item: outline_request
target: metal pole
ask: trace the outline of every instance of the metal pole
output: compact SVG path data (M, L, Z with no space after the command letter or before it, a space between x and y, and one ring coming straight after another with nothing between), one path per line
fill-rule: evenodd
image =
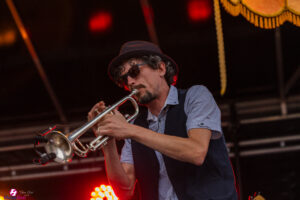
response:
M94 167L90 168L76 169L64 171L47 172L44 172L32 174L28 174L11 176L0 177L0 181L6 181L29 180L41 178L45 178L61 176L70 175L82 174L96 172L102 171L104 169L101 167Z
M61 167L67 164L55 163L57 162L51 162L53 163L49 163L46 165L27 164L20 165L8 166L0 167L0 172L13 171L28 170L32 170L33 168L36 172L39 169L45 169ZM74 165L87 164L91 163L102 162L104 161L104 157L102 156L103 157L98 157L86 158L78 160L74 160L71 162L66 165Z
M289 91L299 78L300 76L300 65L299 65L295 73L294 72L292 76L287 82L285 88L285 95L287 95Z
M159 46L158 38L157 36L155 27L153 17L152 9L151 5L150 5L148 0L140 0L141 7L143 12L146 24L151 41Z
M228 129L232 136L233 136L234 148L235 160L237 179L236 178L238 193L239 191L239 200L243 200L243 194L242 179L241 175L240 156L240 152L238 135L239 123L237 116L237 114L235 104L233 101L230 105L230 125Z
M67 123L67 119L53 89L49 81L45 72L38 56L30 39L24 26L16 8L12 0L6 0L6 2L16 24L20 32L22 37L35 65L44 84L53 103L60 118L60 119L63 123Z
M287 108L285 100L284 85L284 79L283 60L282 49L281 36L280 29L279 27L275 29L275 41L276 59L277 70L278 80L279 91L281 103L281 113L282 115L286 115L287 113Z

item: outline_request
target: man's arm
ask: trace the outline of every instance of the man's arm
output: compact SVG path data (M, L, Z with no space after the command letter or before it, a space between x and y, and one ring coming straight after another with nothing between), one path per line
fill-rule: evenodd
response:
M134 164L122 163L121 164L117 150L116 142L113 137L102 149L104 154L105 160L106 171L108 179L113 188L117 195L123 199L130 199L134 192L134 188L136 180L135 175L134 168ZM89 120L93 119L98 113L105 109L105 105L103 101L101 101L92 108L88 115ZM93 129L95 135L99 135L99 130L96 126ZM108 115L103 118L108 116Z
M155 132L151 130L132 124L128 123L122 119L122 116L119 112L114 115L109 117L103 121L100 132L104 135L109 135L115 138L122 139L126 138L130 138L134 140L158 151L168 156L181 161L192 163L196 165L201 165L204 161L208 148L211 136L211 131L207 129L203 128L197 128L188 130L188 137L184 138L180 137L167 135Z
M170 157L184 162L188 162L197 165L202 165L206 156L208 149L211 136L211 131L207 129L202 128L192 129L188 131L188 136L189 137L185 138L157 133L148 129L136 126L133 131L131 138L136 141L141 143L162 153Z
M107 116L104 121L101 122L101 129L99 130L101 135L108 135L117 139L130 138L151 148L156 150L172 158L182 161L192 163L196 165L201 165L205 158L210 140L211 136L211 131L207 129L203 128L197 128L188 130L188 137L184 138L180 137L167 135L159 133L153 131L133 124L127 123L122 114L115 110L115 115Z
M134 188L136 180L135 175L134 166L133 164L123 163L120 162L115 141L110 141L104 148L103 146L103 151L105 158L105 164L107 176L109 181L117 195L123 199L130 199L132 196L134 192Z
M187 121L188 137L185 138L157 133L151 130L142 127L127 123L119 112L115 111L115 115L109 117L103 121L101 132L104 135L109 135L118 139L130 138L134 140L158 151L168 156L181 161L192 163L196 165L200 165L203 163L206 156L211 138L219 137L221 133L220 122L220 112L210 92L204 86L197 86L191 88L188 92L185 103L187 106L186 112L187 116Z

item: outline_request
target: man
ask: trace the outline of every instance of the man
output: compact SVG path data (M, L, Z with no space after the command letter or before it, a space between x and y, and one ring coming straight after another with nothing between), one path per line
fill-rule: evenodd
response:
M199 200L228 200L237 199L233 174L226 148L223 134L221 128L220 111L209 91L203 86L194 86L187 90L178 90L172 85L177 77L178 67L174 60L162 53L159 47L149 42L143 41L131 41L123 45L118 56L111 61L108 72L113 81L119 85L130 90L137 89L138 93L134 96L139 103L146 106L147 110L141 112L132 124L127 122L123 116L116 110L113 115L107 115L94 130L97 135L107 135L114 138L103 148L106 164L107 177L120 199L131 199L137 181L140 186L141 200ZM93 118L97 113L105 108L104 102L98 102L89 113L89 119ZM125 139L120 161L117 151L115 139Z

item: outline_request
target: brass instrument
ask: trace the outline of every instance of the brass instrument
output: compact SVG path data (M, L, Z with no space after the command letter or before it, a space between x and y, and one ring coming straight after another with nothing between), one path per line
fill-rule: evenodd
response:
M45 148L47 155L54 155L52 157L55 162L62 163L70 162L75 152L78 156L82 157L86 157L89 151L95 151L103 147L111 137L107 136L99 136L95 138L95 139L85 146L79 141L79 137L80 137L101 120L106 114L111 113L114 109L118 107L124 103L128 100L132 103L135 109L134 114L125 116L126 120L129 122L137 116L139 112L139 108L137 103L133 97L138 91L134 89L129 95L124 97L113 105L107 108L96 116L96 117L82 126L71 132L66 135L59 131L54 130L49 132L44 136L47 142Z

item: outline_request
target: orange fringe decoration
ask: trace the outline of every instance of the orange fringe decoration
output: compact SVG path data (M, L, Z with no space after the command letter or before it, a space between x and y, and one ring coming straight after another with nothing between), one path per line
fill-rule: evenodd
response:
M236 5L231 2L228 0L220 0L223 6L227 12L234 16L238 16L240 14L245 17L248 21L258 27L266 29L273 29L280 26L281 25L285 22L288 21L293 24L300 27L300 16L295 13L294 13L286 8L278 15L276 16L271 16L271 17L259 15L259 14L254 12L251 10L246 6L240 3L236 4Z

